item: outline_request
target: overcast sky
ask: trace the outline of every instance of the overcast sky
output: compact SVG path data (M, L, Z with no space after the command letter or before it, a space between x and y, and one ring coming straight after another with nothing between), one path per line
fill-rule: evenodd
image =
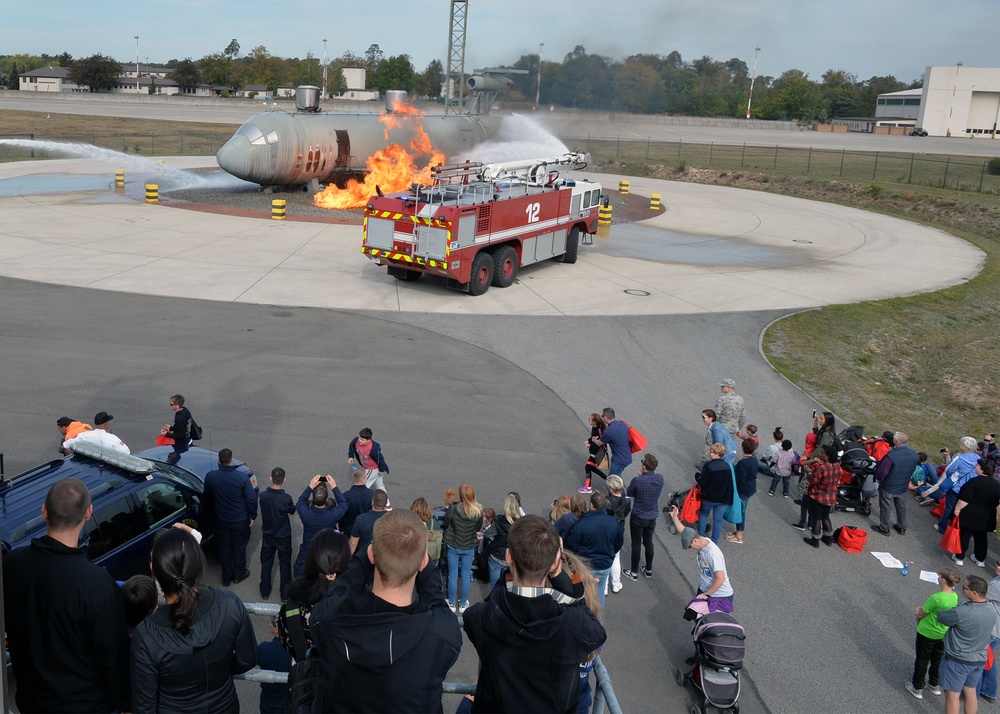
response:
M687 62L706 55L720 62L739 57L752 69L755 47L761 47L757 75L777 76L789 69L801 69L816 81L828 69L843 69L863 80L875 75L893 75L904 83L919 78L927 65L949 65L960 61L971 67L1000 67L1000 0L715 0L688 2L656 0L468 0L466 68L503 65L537 51L544 42L543 59L558 62L577 45L617 61L639 52L665 55L676 49ZM331 59L348 50L360 54L377 42L386 55L408 54L419 72L433 59L446 60L450 0L395 2L308 0L186 0L127 2L117 0L49 0L38 5L21 1L6 3L0 35L0 55L68 52L77 59L99 53L134 62L138 33L140 61L154 63L221 52L235 37L243 54L262 44L273 55L288 57L323 56L323 38Z

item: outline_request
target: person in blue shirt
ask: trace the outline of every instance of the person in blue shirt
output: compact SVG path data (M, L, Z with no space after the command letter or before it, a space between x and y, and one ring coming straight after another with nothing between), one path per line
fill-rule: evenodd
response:
M233 582L240 582L251 576L247 565L246 552L250 537L250 529L258 514L258 502L249 478L238 470L233 463L233 453L229 448L219 450L219 468L208 472L205 479L205 506L215 517L223 584L226 588Z
M303 537L294 567L295 577L302 576L307 551L313 538L318 531L324 528L336 529L338 521L343 517L349 505L331 475L316 475L311 479L309 484L298 499L296 510L303 524Z
M602 411L602 416L607 425L599 437L592 435L591 440L596 446L607 445L611 450L611 456L608 474L622 476L625 470L632 462L632 454L628 438L629 426L623 421L617 420L614 409L606 406Z
M292 657L279 640L275 617L271 616L268 621L272 639L260 642L257 647L257 658L258 666L263 670L279 672L289 672L291 668ZM287 710L286 705L288 690L288 683L260 683L260 714L284 714Z

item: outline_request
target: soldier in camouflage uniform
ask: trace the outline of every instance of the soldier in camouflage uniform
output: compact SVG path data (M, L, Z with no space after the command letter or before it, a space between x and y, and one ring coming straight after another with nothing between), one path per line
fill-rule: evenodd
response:
M725 379L720 382L721 393L717 401L715 407L718 422L725 426L733 437L742 432L746 424L745 404L743 398L735 393L735 381L731 379Z

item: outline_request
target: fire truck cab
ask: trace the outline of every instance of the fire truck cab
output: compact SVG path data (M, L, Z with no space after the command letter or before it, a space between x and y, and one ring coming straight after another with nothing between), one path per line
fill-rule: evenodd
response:
M491 286L508 287L515 282L519 268L548 259L575 264L582 235L590 236L597 231L598 208L601 202L601 185L587 180L559 179L559 167L583 168L586 164L586 155L572 153L561 157L485 165L473 163L433 167L431 186L412 185L410 191L372 197L365 208L362 252L377 264L387 266L388 274L406 282L416 280L426 273L446 278L450 287L476 295L484 294Z

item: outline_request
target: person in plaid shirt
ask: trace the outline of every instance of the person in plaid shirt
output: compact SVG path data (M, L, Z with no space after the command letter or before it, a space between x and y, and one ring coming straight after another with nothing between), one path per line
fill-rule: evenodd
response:
M835 505L842 470L838 462L836 449L832 446L825 446L817 450L818 460L810 461L808 479L809 518L812 528L811 535L805 537L804 542L817 549L821 540L828 546L833 545L833 529L830 519L831 508Z

